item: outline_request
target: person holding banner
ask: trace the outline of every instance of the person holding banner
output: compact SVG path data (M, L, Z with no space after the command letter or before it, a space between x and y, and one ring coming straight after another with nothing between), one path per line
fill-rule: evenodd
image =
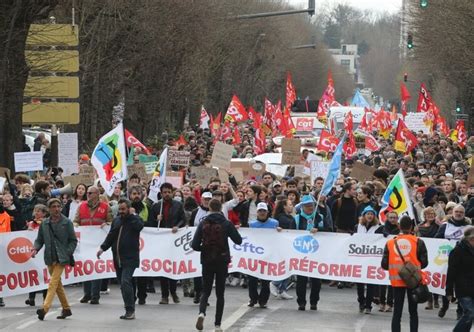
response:
M150 227L165 228L172 229L172 233L176 233L180 227L186 226L185 214L182 202L179 202L173 199L173 185L169 183L165 182L160 187L161 199L153 205L149 213L149 217L148 222ZM169 304L169 298L170 292L174 303L180 303L180 300L176 292L177 285L177 281L169 278L161 277L160 280L162 296L159 304Z
M392 332L401 332L401 320L405 297L405 293L407 294L410 319L410 331L418 331L418 321L417 304L412 296L413 290L407 287L406 283L402 280L399 274L400 269L404 266L404 261L410 262L421 270L428 265L428 257L426 245L423 241L412 234L413 230L413 220L408 216L403 216L400 221L400 229L402 234L388 241L385 246L381 263L381 267L389 272L390 283L393 289L394 303L394 308L391 325ZM403 255L403 260L400 256Z
M129 320L135 319L135 306L133 276L135 269L139 267L140 260L139 255L140 237L140 233L144 226L143 220L138 216L130 211L132 206L131 201L121 198L118 203L119 209L119 216L115 218L108 234L97 253L98 260L103 252L112 247L113 257L117 278L119 282L126 311L124 315L120 316L120 319Z
M49 209L50 217L45 219L41 224L30 257L34 258L44 245L45 248L44 253L44 261L48 268L49 273L51 277L48 288L47 294L42 308L37 310L38 319L43 321L46 314L49 310L56 294L58 295L62 308L61 314L56 318L63 319L72 315L71 308L67 299L66 294L61 281L61 276L66 265L74 264L73 254L77 245L77 240L73 224L70 220L61 214L61 202L58 198L53 198L48 201L47 205Z

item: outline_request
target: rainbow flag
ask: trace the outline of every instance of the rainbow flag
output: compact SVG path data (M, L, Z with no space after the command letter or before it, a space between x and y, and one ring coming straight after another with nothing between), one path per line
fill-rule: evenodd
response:
M125 143L123 124L121 123L102 137L100 139L92 154L91 162L98 174L100 182L108 196L111 196L117 183L127 179L127 163Z
M399 218L407 214L410 218L415 219L415 217L411 201L409 192L403 173L402 169L399 169L390 183L387 188L382 198L382 206L379 213L379 219L381 223L385 223L387 217L387 213L393 211L397 212Z

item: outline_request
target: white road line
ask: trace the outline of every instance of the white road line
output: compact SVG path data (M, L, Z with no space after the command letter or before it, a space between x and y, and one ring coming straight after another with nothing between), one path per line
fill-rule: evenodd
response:
M370 315L366 315L365 313L365 315L357 320L355 326L355 332L361 332L364 326Z
M18 330L21 330L26 328L40 321L39 320L36 316L35 318L22 324L15 328ZM54 311L48 312L45 317L45 318L47 317L58 313L58 310L56 310Z
M250 306L249 308L247 304L244 304L240 307L234 312L233 312L231 316L230 316L223 322L221 326L223 330L225 330L229 328L234 324L246 313L250 310Z

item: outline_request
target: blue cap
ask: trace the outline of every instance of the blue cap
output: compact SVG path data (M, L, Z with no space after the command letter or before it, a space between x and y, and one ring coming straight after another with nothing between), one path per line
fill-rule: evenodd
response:
M377 215L376 211L370 206L370 205L366 207L362 212L362 216L363 216L367 213L371 212L375 215Z
M305 195L302 197L301 204L302 205L312 204L314 205L316 203L312 195Z

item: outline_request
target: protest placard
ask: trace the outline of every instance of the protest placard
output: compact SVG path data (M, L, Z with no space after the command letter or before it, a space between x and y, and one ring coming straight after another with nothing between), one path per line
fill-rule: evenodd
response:
M203 186L205 186L209 183L211 178L217 176L217 169L212 168L204 166L199 166L201 167L193 167L191 168L191 172L192 176L194 174L195 179Z
M63 175L67 176L74 173L78 173L78 137L77 133L58 133L58 166L63 169Z
M142 163L146 163L151 162L158 161L158 157L154 155L146 155L140 154L138 157L139 162Z
M293 139L283 138L281 147L282 155L282 164L287 165L293 165L300 164L301 162L301 151L300 153L301 145L301 140L299 139Z
M371 180L373 176L373 174L376 169L373 167L364 164L360 162L355 162L351 172L351 177L361 181Z
M87 186L93 185L95 178L95 170L93 166L87 165L80 165L79 168L79 175L83 176L82 177L82 180L84 184L89 185Z
M140 178L142 180L148 181L150 178L149 174L147 174L144 164L136 163L138 164L129 165L127 166L128 178L130 178L133 174L137 174Z
M159 163L159 161L153 161L151 162L147 162L143 164L145 167L145 172L148 174L153 174L156 168Z
M43 170L43 155L41 151L37 151L33 152L18 152L14 153L15 172L41 171Z
M184 151L172 149L168 149L168 163L170 166L187 167L188 167L190 158L190 152L188 151Z
M91 180L90 175L86 174L79 175L65 176L64 175L63 180L65 185L67 185L69 182L74 191L78 184L86 184L84 185L88 186L93 184L93 179L91 184Z
M422 131L426 134L430 133L430 127L424 122L425 113L423 112L415 113L417 112L409 112L406 116L404 121L408 129L411 131L417 132Z
M172 184L174 188L181 188L181 187L183 184L183 178L181 173L179 172L174 172L170 171L166 173L166 182L170 183Z
M0 176L5 177L11 178L9 177L11 177L10 170L9 168L1 167L0 168Z
M322 157L313 153L308 153L307 159L306 160L304 164L304 168L303 173L308 176L312 175L311 174L311 162L314 161L322 161L323 159Z
M329 171L330 163L329 161L317 161L313 160L312 162L311 160L311 183L314 183L315 179L321 176L324 180L327 176Z
M221 142L217 142L215 146L214 147L212 156L211 161L211 165L221 169L229 169L231 165L231 160L234 149L235 148L231 145L225 144Z

